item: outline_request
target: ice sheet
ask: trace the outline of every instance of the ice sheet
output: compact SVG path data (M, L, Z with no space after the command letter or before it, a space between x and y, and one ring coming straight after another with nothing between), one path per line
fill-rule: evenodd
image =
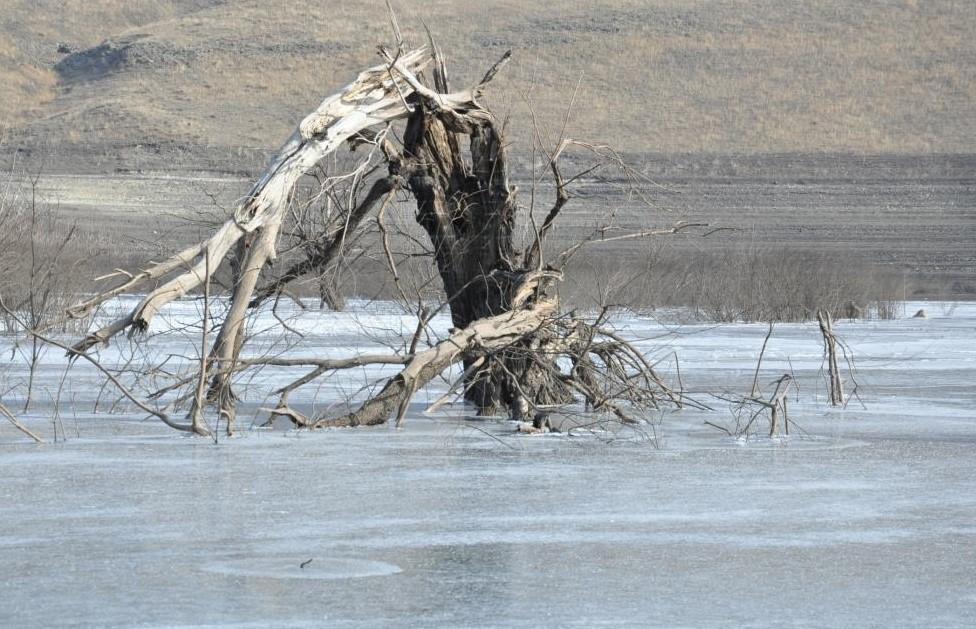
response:
M752 324L672 326L641 315L617 321L654 356L678 353L684 387L717 409L712 413L686 411L655 417L658 442L636 435L517 437L507 422L473 421L448 412L429 418L420 412L435 393L420 393L402 430L386 427L306 433L252 430L218 444L182 436L133 414L91 415L95 377L82 366L67 380L62 421L69 441L34 446L4 424L0 440L0 627L335 627L412 626L965 627L976 621L976 387L976 304L926 305L929 319L839 323L836 330L854 351L862 402L837 411L825 406L819 337L814 324L778 325L768 346L762 382L791 369L802 385L791 413L804 431L786 439L733 440L702 423L728 421L728 411L705 392L748 389L766 327ZM358 314L309 313L301 328L307 336L293 352L339 355L376 350L414 326L414 319L382 304L359 304ZM55 351L47 353L39 387L45 396L56 389L65 362ZM155 351L192 357L195 335L189 330L182 340L163 335ZM324 405L362 376L305 394L299 403ZM51 418L42 401L23 421L50 440ZM258 407L278 376L242 389L249 413ZM158 330L191 320L197 304L178 304L175 316L160 320ZM104 354L126 355L123 343ZM7 383L23 375L8 367Z

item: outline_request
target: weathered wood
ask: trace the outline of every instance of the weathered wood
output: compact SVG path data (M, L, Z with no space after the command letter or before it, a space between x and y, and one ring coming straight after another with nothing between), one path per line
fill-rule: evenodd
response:
M845 402L843 380L840 373L837 351L838 342L832 328L832 322L830 314L827 310L818 310L816 314L824 345L824 355L827 362L828 376L828 386L831 405L836 406L842 406Z
M233 362L237 359L242 346L246 311L258 281L258 277L267 261L273 257L280 224L275 222L263 227L256 241L248 250L246 258L236 279L231 305L215 342L213 353L215 367L222 371L215 378L211 385L211 391L220 402L220 413L226 423L226 428L228 435L233 432L236 415L235 399L230 387Z
M749 420L743 425L739 425L739 420L734 431L712 422L706 421L705 424L721 430L731 436L747 435L753 425L759 417L768 411L769 428L768 435L771 439L779 432L781 423L785 434L789 435L790 420L787 411L787 397L791 388L795 388L795 382L790 374L784 374L773 382L773 392L766 399L756 394L732 400L740 410L748 409L750 413Z
M255 307L281 290L291 282L311 273L323 273L343 252L343 244L350 234L354 232L378 202L383 201L398 189L400 183L399 178L391 175L375 181L363 200L350 212L346 220L339 225L329 236L326 242L305 258L291 266L280 276L257 292L251 302L249 307ZM322 284L322 300L334 303L338 297L327 293L332 288Z
M488 72L477 87L448 95L435 93L406 72L402 73L416 93L410 102L415 106L406 127L401 171L407 173L407 182L417 202L417 220L427 233L433 247L435 261L444 286L454 327L461 330L476 321L531 304L537 293L544 294L546 286L558 278L558 274L541 274L528 283L527 276L539 270L525 267L512 239L518 208L515 189L509 183L505 145L491 113L475 100L481 86L492 78L507 59L507 55ZM555 365L540 365L518 352L499 357L481 370L471 370L474 358L465 358L465 373L469 374L464 396L484 414L495 414L506 408L517 414L527 395L534 404L565 402L572 398L555 377ZM434 84L447 84L437 66L434 72Z
M473 88L449 93L443 56L432 42L430 51L382 52L388 63L363 72L348 88L331 97L302 121L232 216L213 237L139 273L70 310L78 317L112 297L154 281L168 280L152 290L131 312L91 334L73 349L87 360L95 360L83 351L127 329L145 329L161 307L207 282L222 261L230 261L234 277L230 307L198 377L161 389L149 399L196 381L190 424L177 424L163 411L138 402L139 406L179 430L204 431L200 382L210 376L209 402L217 402L229 433L233 430L236 404L231 382L236 373L259 366L311 366L311 371L279 389L279 405L270 412L311 428L370 425L403 418L414 393L456 362L464 365L462 379L450 389L459 391L485 415L506 411L514 420L531 419L535 428L546 426L545 409L584 398L592 412L610 413L623 422L636 423L635 412L657 408L659 397L680 407L684 401L670 390L636 348L597 323L588 324L572 314L560 318L552 287L563 278L559 269L576 249L561 255L554 268L543 261L542 242L570 196L554 162L568 143L561 141L551 157L558 197L531 246L517 250L513 234L519 208L516 189L509 183L505 142L493 115L477 101L483 87L509 59L507 53ZM400 296L406 301L383 219L385 209L400 187L408 188L417 202L416 218L427 234L453 322L450 337L424 350L418 347L436 309L418 308L418 327L402 354L344 359L241 359L247 309L282 291L290 280L324 270L340 256L349 237L376 206L384 252ZM345 141L354 144L374 140L388 164L388 176L374 181L363 201L348 209L344 223L323 235L323 243L304 247L307 257L259 289L261 276L275 256L289 198L299 178ZM404 368L358 408L339 417L308 418L287 406L289 393L334 370L367 364L404 364ZM402 151L392 145L394 134L367 130L406 117ZM432 54L435 58L432 90L420 77ZM669 230L654 230L622 237L675 233L689 225L679 224ZM122 383L103 368L103 373L119 387ZM559 365L573 365L566 374Z
M532 308L513 311L476 321L430 348L413 354L402 371L396 376L388 380L380 392L372 396L356 410L336 418L298 419L298 423L310 428L350 427L385 423L399 409L404 408L413 394L450 366L475 353L489 352L501 349L516 343L538 331L557 310L553 302L541 302ZM275 412L295 419L296 413L290 410L284 412L280 409Z
M775 383L774 390L764 405L770 410L770 425L769 436L772 437L777 433L780 416L780 412L782 412L782 420L785 434L789 434L789 420L787 412L787 396L790 386L795 386L792 377L788 374L784 374Z
M409 113L404 97L412 94L411 86L398 78L385 63L364 71L342 91L325 99L319 107L305 118L275 156L228 221L208 240L185 250L165 261L130 277L124 282L70 308L68 316L81 317L107 300L183 268L183 273L154 289L130 312L91 334L75 346L75 351L83 351L131 327L145 329L161 308L200 286L206 274L203 253L208 256L214 269L226 258L232 247L246 235L261 231L275 237L285 212L288 197L298 180L324 158L349 139L367 128L405 117ZM422 48L400 55L396 66L412 73L420 70L430 62L430 52ZM272 242L271 249L263 245L258 253L249 255L248 274L257 266L259 272L267 260L275 257L273 238L266 236ZM229 330L221 332L222 337L231 340L240 322L239 317L225 321ZM251 296L238 289L234 296L249 303Z
M217 399L229 433L234 429L235 398L230 388L232 366L243 344L246 309L253 299L260 275L268 262L276 257L276 244L290 195L298 180L329 154L351 138L373 126L388 123L410 113L405 97L412 94L412 87L396 78L402 73L414 74L430 62L430 55L424 48L401 54L394 62L398 72L383 64L362 72L354 82L340 92L329 97L302 121L228 220L214 236L205 243L185 250L176 256L69 310L71 316L80 316L124 290L130 290L150 279L160 277L185 265L190 265L190 269L150 292L132 311L89 335L72 349L80 353L131 327L145 330L156 313L168 303L185 295L205 281L235 245L245 237L243 261L236 270L231 304L214 344L212 365L217 374L211 384L210 399ZM198 417L199 409L193 408L190 416Z
M36 443L43 443L43 440L28 428L21 423L6 406L0 403L0 414L7 418L10 423L17 429L32 439Z

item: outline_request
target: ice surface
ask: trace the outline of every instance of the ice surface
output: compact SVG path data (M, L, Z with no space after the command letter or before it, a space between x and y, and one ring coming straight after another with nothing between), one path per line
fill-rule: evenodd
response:
M0 627L365 627L384 626L961 627L976 623L976 305L908 304L908 313L925 306L931 318L837 324L838 332L854 351L862 401L837 411L825 406L818 331L811 324L777 325L767 351L761 382L793 370L801 390L791 412L803 430L786 439L732 440L702 423L730 421L728 410L705 391L749 389L765 325L671 325L635 315L617 321L676 377L668 353L678 353L683 384L716 412L683 411L654 418L658 442L627 432L589 436L517 437L507 422L475 421L446 413L430 418L419 412L438 392L421 392L403 430L386 427L313 433L255 430L218 444L180 435L133 414L91 415L97 378L80 364L65 382L61 422L69 440L35 447L5 424L0 429ZM412 332L415 320L386 306L360 304L360 314L311 313L297 323L305 335L291 351L340 355L383 349L383 343ZM194 359L194 331L154 338L157 355L174 354L173 365ZM324 406L359 383L361 373L307 393L297 403ZM266 373L272 382L244 386L246 427L269 389L297 373ZM42 367L39 398L55 395L65 361L50 351ZM42 400L23 421L51 440L50 408ZM191 320L198 305L187 303L158 323L160 333ZM124 358L129 350L123 342L104 352L107 359ZM4 380L12 387L23 375L8 365Z

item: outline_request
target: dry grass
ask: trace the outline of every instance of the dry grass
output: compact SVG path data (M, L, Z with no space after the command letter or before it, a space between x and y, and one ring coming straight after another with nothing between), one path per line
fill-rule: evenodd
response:
M420 19L426 19L451 57L456 81L470 81L507 48L515 49L515 59L493 94L495 110L524 110L526 94L544 122L561 120L577 80L581 83L570 132L578 137L599 138L628 151L745 153L754 152L974 152L976 144L976 46L976 14L967 2L795 2L780 0L747 3L614 0L584 4L568 0L537 3L461 0L401 6L402 21L410 40L422 40ZM193 145L275 147L310 106L372 59L372 45L388 37L383 2L342 0L324 5L293 1L102 0L58 2L11 0L0 25L10 42L0 52L0 77L12 86L4 100L6 116L35 136L62 136L72 127L75 143L169 141ZM145 35L129 44L118 66L90 81L82 73L54 88L57 41L82 51L109 39L118 42L134 35ZM516 139L528 131L524 126L511 130Z
M776 248L766 250L732 245L723 250L691 253L688 249L662 247L639 253L601 249L584 250L566 269L566 279L559 286L560 300L569 308L597 310L606 304L640 312L678 309L680 316L709 321L804 321L814 319L817 309L827 309L835 319L850 318L852 302L863 310L857 317L887 319L905 316L901 303L911 287L904 284L904 277L848 253L829 255ZM383 259L363 255L340 269L338 285L344 297L393 300L399 295ZM398 261L399 270L409 286L424 286L423 296L434 301L443 297L434 265L427 258L411 258ZM290 284L291 294L318 298L318 279L311 277ZM367 236L365 249L377 248Z
M0 298L13 315L0 315L0 333L19 334L22 323L33 329L51 329L62 332L70 329L77 332L88 326L85 320L65 321L64 310L79 297L87 283L98 250L93 238L62 217L56 203L38 194L33 180L14 183L5 181L0 194Z

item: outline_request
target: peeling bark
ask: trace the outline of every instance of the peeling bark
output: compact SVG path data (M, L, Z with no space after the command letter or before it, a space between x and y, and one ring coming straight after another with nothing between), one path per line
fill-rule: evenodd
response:
M537 269L525 268L512 238L518 211L516 191L509 183L505 146L492 115L475 101L476 88L462 93L470 95L470 100L434 98L415 85L414 108L405 129L402 171L408 173L407 182L417 202L417 220L429 236L455 328L462 329L475 321L512 310L535 299L534 292L546 293L548 275L539 276L532 283L524 280ZM554 364L539 365L516 353L498 358L483 369L469 372L465 398L487 416L506 410L519 415L527 397L535 404L565 403L572 396L552 375L558 371ZM435 83L446 86L446 79L435 68ZM470 367L474 358L465 359L465 368ZM461 148L467 145L467 157Z

